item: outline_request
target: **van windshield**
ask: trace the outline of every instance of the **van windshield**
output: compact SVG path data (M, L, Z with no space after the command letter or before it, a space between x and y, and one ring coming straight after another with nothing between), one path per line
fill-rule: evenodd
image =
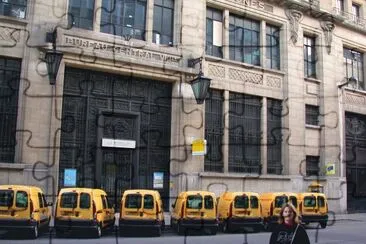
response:
M11 207L13 204L14 196L14 192L11 190L0 190L0 207Z
M286 204L288 201L288 197L286 196L277 196L275 199L275 208L282 208L282 206Z
M202 196L198 195L192 195L187 197L187 204L186 208L193 209L201 209L202 207Z
M60 206L63 208L76 208L77 206L77 201L78 195L77 193L69 192L68 193L64 193L61 195L61 199Z
M236 196L234 202L234 207L237 208L242 208L246 209L249 208L249 200L248 196L244 195L246 196L242 195L244 196Z
M142 199L142 195L140 194L129 194L126 196L125 207L128 208L141 208Z
M307 207L315 207L316 205L316 198L313 196L306 196L304 199L304 206Z
M24 191L17 191L16 194L16 207L21 208L27 208L28 206L28 194Z

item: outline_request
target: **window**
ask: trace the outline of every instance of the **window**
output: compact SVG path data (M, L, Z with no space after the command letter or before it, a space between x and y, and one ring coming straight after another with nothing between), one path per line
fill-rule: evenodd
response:
M207 8L206 17L206 54L209 55L222 58L223 57L222 50L222 12L219 10L214 9L210 8Z
M255 196L251 196L250 199L250 207L253 208L258 208L259 206L259 202L257 197Z
M279 32L279 28L275 26L267 25L266 28L266 54L265 67L272 69L276 69L279 70L280 68L280 49Z
M107 203L104 195L101 195L101 198L103 209L107 209Z
M44 194L42 194L42 199L44 207L48 206L48 203L47 202Z
M1 0L0 3L0 15L2 15L20 18L20 19L24 19L26 16L27 0Z
M69 26L91 30L93 29L94 9L94 0L70 0L69 3L69 9L68 16Z
M13 205L14 195L14 191L10 190L0 190L0 207L11 207Z
M261 171L261 154L260 156L261 148L261 98L244 94L231 92L229 95L229 172L252 173L259 174Z
M27 208L28 206L28 194L26 192L22 191L17 191L16 194L16 207L21 208Z
M218 172L223 172L223 160L222 145L222 141L224 130L224 123L223 106L224 100L222 91L210 89L208 95L207 99L205 101L205 135L207 142L207 154L205 155L204 168L205 171Z
M275 174L279 175L282 174L282 160L281 156L282 140L282 101L268 98L267 101L267 174Z
M126 208L141 208L142 198L141 194L129 194L128 196L127 194L125 205Z
M297 198L293 196L290 196L289 199L290 203L292 203L292 204L296 209L297 207Z
M360 6L356 4L352 3L352 11L353 21L357 22L359 20L360 16Z
M16 130L18 103L18 93L20 77L21 64L21 60L0 57L0 125L0 162L9 163L14 163L15 148L16 142L15 134Z
M115 35L134 38L144 40L145 31L146 11L146 0L102 0L101 27L101 32L107 33Z
M336 10L339 15L341 12L344 12L344 0L337 0L336 3Z
M304 73L305 77L309 77L316 78L316 62L315 43L315 38L307 36L304 36Z
M153 209L154 207L154 197L151 195L144 195L144 209Z
M309 176L319 176L319 170L320 172L319 163L319 156L306 156L306 175Z
M153 38L153 42L157 44L163 44L171 46L173 45L173 36L174 4L174 0L154 0L154 5Z
M304 197L304 207L316 207L316 198L313 196L308 196Z
M186 208L191 209L201 209L202 207L202 197L199 195L191 195L187 197L187 204Z
M78 194L76 193L63 193L61 196L61 200L60 204L61 208L76 208L77 206L77 202Z
M44 205L41 193L38 193L38 195L39 207L42 208L44 207Z
M317 106L310 105L306 105L305 109L306 111L305 120L306 118L306 125L319 125L319 119L318 121L319 113L319 107Z
M232 15L230 15L229 26L229 46L230 59L254 65L260 65L260 50L259 46L260 22L253 20Z
M325 201L324 197L319 196L317 197L318 203L318 207L325 207Z
M236 196L234 200L234 207L237 208L242 208L246 209L249 208L249 200L248 196L244 195L245 196Z
M282 208L282 206L288 202L288 197L286 196L277 196L275 199L275 208Z
M349 83L347 86L353 89L358 89L365 90L365 86L363 76L363 54L354 50L346 48L344 48L344 63L345 77L349 79L349 78L353 77L356 81L355 83Z
M204 208L207 209L212 209L214 208L214 204L212 196L205 196L204 199Z

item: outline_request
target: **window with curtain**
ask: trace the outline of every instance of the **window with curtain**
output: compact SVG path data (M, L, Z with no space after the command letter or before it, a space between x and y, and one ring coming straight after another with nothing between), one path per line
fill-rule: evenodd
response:
M207 8L206 15L206 54L209 55L222 58L223 57L222 48L222 30L223 26L222 19L222 11L220 10L215 9L211 8Z
M94 0L71 0L69 1L69 5L68 16L69 26L85 29L91 30L93 29L94 9Z
M258 21L233 15L230 15L229 26L229 46L230 59L233 60L259 66L260 64L260 45L259 41L260 31L260 22Z
M100 28L101 32L120 36L129 37L137 39L144 40L145 38L146 7L147 1L145 0L102 0L101 20L101 24Z
M154 0L153 27L153 42L158 44L162 44L172 46L173 44L173 34L174 12L174 0Z
M279 27L274 26L270 25L266 25L266 54L265 67L272 69L276 69L279 70L280 68L280 52Z

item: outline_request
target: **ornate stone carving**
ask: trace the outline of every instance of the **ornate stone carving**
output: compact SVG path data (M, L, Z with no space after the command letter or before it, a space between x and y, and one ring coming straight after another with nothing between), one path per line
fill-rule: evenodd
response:
M246 70L242 70L231 68L229 70L229 78L235 80L243 81L245 82L263 85L263 75L250 72L249 72Z
M208 67L208 72L209 76L221 78L225 78L225 67L217 65L209 64Z
M299 11L294 9L286 9L285 11L286 15L290 21L290 27L291 37L290 37L295 45L298 39L299 24L302 20L303 16L302 12Z
M0 26L0 42L6 41L4 42L9 42L13 43L10 45L15 46L18 41L19 43L20 37L20 30L14 28L10 28L5 26ZM3 46L2 44L1 46Z
M266 82L267 84L267 86L277 88L281 88L281 79L277 77L271 76L267 76Z
M345 99L346 103L358 105L366 105L365 97L360 95L355 95L350 93L346 93L345 95Z
M333 31L335 27L334 23L332 21L328 20L324 20L320 22L321 27L323 30L325 38L326 46L328 54L332 53L331 52L331 47L332 41Z

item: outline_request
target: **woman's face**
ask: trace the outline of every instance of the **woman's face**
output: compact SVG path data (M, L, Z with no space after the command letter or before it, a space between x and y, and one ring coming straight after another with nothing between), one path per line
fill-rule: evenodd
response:
M284 212L283 210L283 215L284 219L293 219L294 215L294 213L292 209L288 207L285 207Z

